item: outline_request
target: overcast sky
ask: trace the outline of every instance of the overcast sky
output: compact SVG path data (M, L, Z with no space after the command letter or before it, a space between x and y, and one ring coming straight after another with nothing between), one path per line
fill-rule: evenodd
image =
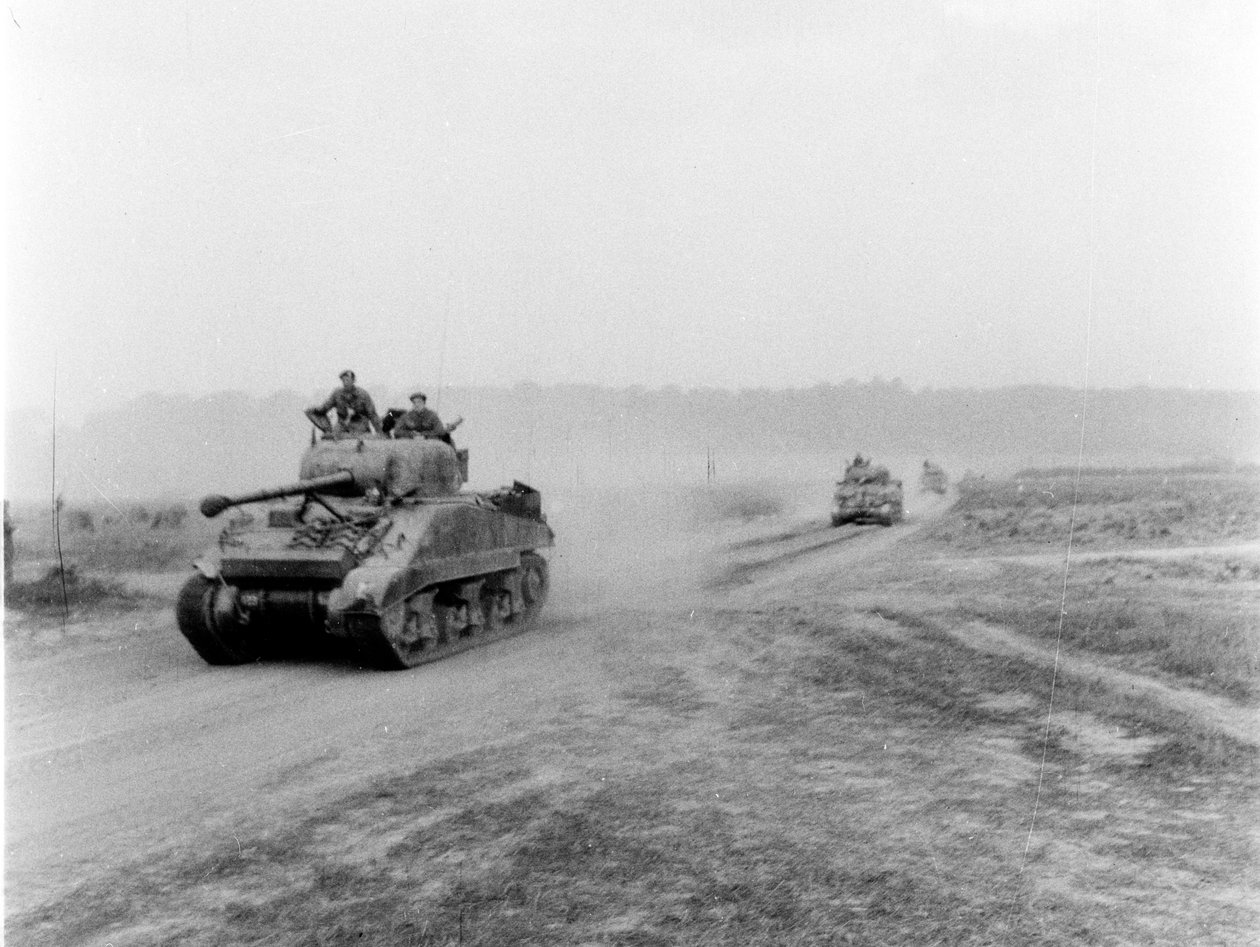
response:
M1253 4L1155 0L910 2L415 2L182 4L171 0L14 3L4 13L11 69L6 394L10 406L50 405L55 358L59 415L73 417L142 392L328 390L348 365L369 389L529 381L730 387L795 386L877 377L940 387L1034 383L1255 388L1259 380L1256 24Z

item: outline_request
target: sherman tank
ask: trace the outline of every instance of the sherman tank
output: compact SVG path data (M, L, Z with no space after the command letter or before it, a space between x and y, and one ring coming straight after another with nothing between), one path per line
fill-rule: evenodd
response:
M920 477L920 492L930 492L940 495L946 494L948 487L948 477L943 468L925 459Z
M437 438L392 439L381 435L327 437L312 444L302 458L297 482L234 497L206 496L199 507L207 518L253 503L266 506L235 511L220 534L216 548L194 563L195 571L182 588L177 601L178 627L198 654L211 665L227 665L304 652L339 639L370 664L387 669L406 669L529 628L549 591L547 562L538 551L554 545L537 490L519 482L492 492L466 492L468 454Z
M831 522L834 527L847 523L875 523L888 526L901 521L904 517L903 482L892 477L886 467L874 465L859 455L847 466L844 478L836 483L831 510Z

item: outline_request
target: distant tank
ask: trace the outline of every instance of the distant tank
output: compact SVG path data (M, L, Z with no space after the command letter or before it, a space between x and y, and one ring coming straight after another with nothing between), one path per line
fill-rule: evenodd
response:
M435 438L392 439L379 435L327 437L311 445L302 458L297 483L234 497L208 496L200 504L207 518L244 504L274 500L256 516L244 511L231 519L219 537L218 546L198 562L179 595L176 611L180 630L200 656L212 665L242 664L263 657L302 653L326 638L344 640L369 663L385 669L409 668L530 627L549 591L547 562L537 550L552 546L555 538L542 513L540 493L520 482L493 492L462 491L467 475L467 452Z
M920 477L920 492L930 492L943 495L948 491L948 476L940 466L925 459Z
M887 468L872 464L859 455L847 466L844 479L837 481L833 497L831 520L833 527L848 523L876 523L888 526L904 519L903 489L901 480L892 478Z

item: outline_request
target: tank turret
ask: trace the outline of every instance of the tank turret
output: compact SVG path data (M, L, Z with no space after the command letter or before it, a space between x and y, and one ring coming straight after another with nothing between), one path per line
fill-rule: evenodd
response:
M301 459L298 482L235 496L206 496L200 510L211 518L230 508L265 502L265 518L246 513L232 518L181 590L176 610L180 629L195 650L210 664L231 664L304 651L315 642L338 638L369 662L384 668L409 668L530 627L545 599L548 586L547 563L539 551L553 545L554 535L546 522L538 492L520 482L493 492L466 492L467 454L438 439L393 440L377 434L356 438L326 438L312 444Z

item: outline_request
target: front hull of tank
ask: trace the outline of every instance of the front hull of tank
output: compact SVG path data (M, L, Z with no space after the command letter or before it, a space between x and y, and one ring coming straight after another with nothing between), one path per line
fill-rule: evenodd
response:
M841 483L837 488L833 501L831 520L833 527L848 523L890 525L901 522L904 517L901 485L887 486L852 485Z

